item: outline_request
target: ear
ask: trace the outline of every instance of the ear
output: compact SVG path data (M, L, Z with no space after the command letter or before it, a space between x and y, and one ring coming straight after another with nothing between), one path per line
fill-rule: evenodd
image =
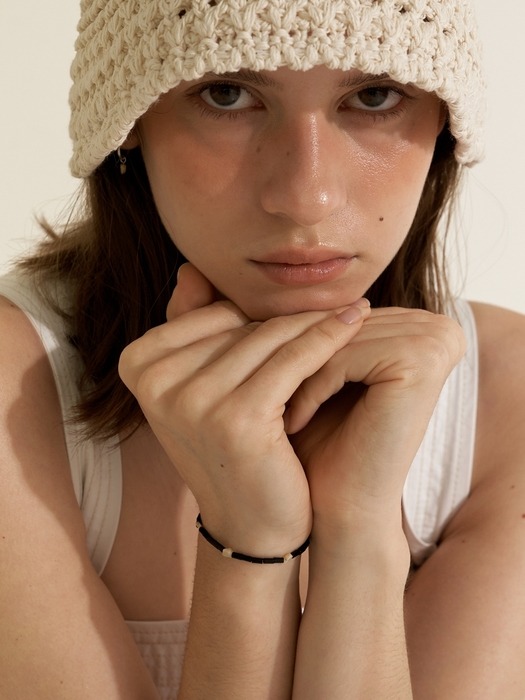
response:
M138 132L135 126L130 132L120 147L124 150L130 150L136 148L140 145L140 141Z

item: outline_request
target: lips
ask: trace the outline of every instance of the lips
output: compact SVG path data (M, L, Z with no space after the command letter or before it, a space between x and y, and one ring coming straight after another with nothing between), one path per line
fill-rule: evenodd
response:
M312 285L335 280L345 272L351 264L355 257L335 251L329 251L325 250L312 251L296 250L283 251L271 254L263 259L252 261L259 271L272 281L282 285Z
M351 259L355 256L333 249L312 249L310 250L293 248L285 250L271 253L253 262L265 264L302 265L310 265L318 263L322 263L337 259Z

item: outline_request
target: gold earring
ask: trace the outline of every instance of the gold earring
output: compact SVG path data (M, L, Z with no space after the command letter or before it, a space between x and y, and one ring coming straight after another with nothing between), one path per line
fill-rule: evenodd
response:
M120 171L121 175L125 175L127 170L127 161L126 157L122 155L121 149L120 146L117 150L117 154L120 166Z

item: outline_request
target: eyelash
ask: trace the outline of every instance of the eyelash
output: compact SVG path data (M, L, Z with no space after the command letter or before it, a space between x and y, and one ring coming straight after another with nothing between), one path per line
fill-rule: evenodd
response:
M252 96L254 100L259 101L257 97L253 95L251 91L238 83L226 81L212 81L212 82L201 84L187 96L197 105L202 116L218 120L225 118L232 120L236 120L245 116L248 111L261 108L255 107L235 110L219 109L215 110L211 107L203 100L202 95L206 90L214 86L239 87ZM374 123L379 120L383 121L397 116L405 110L404 102L414 100L415 98L397 86L393 86L386 84L372 84L358 90L354 95L367 90L378 89L386 89L399 95L403 99L394 107L387 110L371 110L354 108L348 107L345 111L349 111L360 118L370 120ZM347 95L344 99L348 99Z
M247 110L214 110L208 106L203 101L197 106L202 116L211 118L217 120L227 118L230 120L235 120L245 116Z
M252 95L255 100L257 99L248 89L234 82L222 81L212 81L212 82L201 84L194 90L188 94L189 99L195 103L202 116L206 117L210 117L217 120L227 117L228 119L235 120L245 115L248 109L234 110L215 110L203 100L202 95L206 90L214 86L237 87Z
M372 110L352 108L348 108L348 111L362 119L371 120L373 124L378 121L385 121L391 118L394 118L400 115L406 110L407 102L414 100L416 98L396 86L384 85L371 85L357 92L378 88L386 89L398 95L402 98L394 107L386 110Z

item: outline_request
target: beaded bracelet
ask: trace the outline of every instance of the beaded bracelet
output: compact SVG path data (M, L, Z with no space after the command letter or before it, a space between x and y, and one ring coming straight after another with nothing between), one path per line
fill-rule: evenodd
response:
M204 528L200 514L196 518L196 526L202 536L214 547L221 552L222 556L256 564L281 564L297 557L306 551L310 543L310 537L298 548L282 556L274 557L256 557L236 552L231 549L226 547L213 538L208 531Z

